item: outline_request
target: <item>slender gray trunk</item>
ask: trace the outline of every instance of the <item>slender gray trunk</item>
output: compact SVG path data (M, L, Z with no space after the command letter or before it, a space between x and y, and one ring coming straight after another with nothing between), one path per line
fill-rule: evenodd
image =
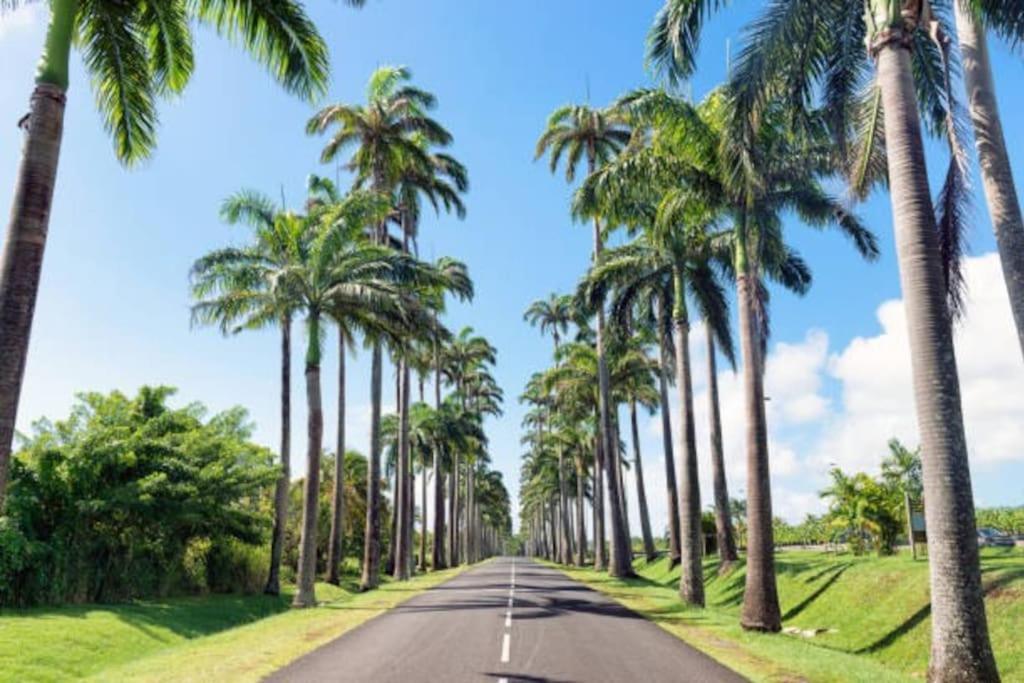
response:
M711 446L711 455L717 546L720 559L720 571L724 571L738 559L734 532L730 516L728 490L725 470L716 363L716 349L713 330L706 324L708 360L709 414L709 426Z
M952 331L946 307L935 223L928 182L909 52L900 41L899 31L891 31L875 44L878 74L884 108L887 154L897 253L908 328L917 418L920 432L931 591L932 640L929 679L933 681L999 681L999 675L989 640L980 573L971 484Z
M344 495L345 423L345 377L346 349L344 333L339 326L338 411L336 457L334 471L334 489L332 497L331 527L328 552L328 582L338 586L340 580L340 569L343 556Z
M274 509L274 523L271 546L271 561L264 593L270 595L278 595L280 591L280 569L287 526L290 479L290 380L291 358L291 320L286 315L281 322L281 385L280 389L281 413L280 474L275 486Z
M30 110L11 212L4 245L0 275L0 515L4 508L7 479L20 397L43 258L48 232L50 213L61 146L66 99L64 88L43 83L36 86L31 97Z
M679 468L680 498L679 514L681 534L681 573L679 591L681 598L690 605L705 606L702 565L703 537L701 523L701 509L693 405L692 384L689 351L689 326L684 318L678 317L674 320L677 382L680 405L680 442L681 460Z
M292 603L294 607L310 607L316 604L315 591L317 548L317 531L319 511L320 459L322 444L323 420L320 380L320 366L307 362L305 374L306 378L308 411L307 428L308 434L307 457L307 470L304 489L302 531L300 541L297 592Z
M671 413L668 391L669 355L666 333L668 318L667 304L663 299L659 299L659 342L660 364L658 375L660 399L660 412L662 424L662 435L669 516L668 532L669 536L668 551L671 567L680 562L680 539L679 516L675 513L679 508L673 448Z
M456 566L460 564L459 545L458 541L459 515L459 454L455 451L452 456L452 470L449 476L449 526L448 530L449 542L449 566Z
M409 430L408 413L409 375L407 365L404 360L400 360L398 369L399 383L399 421L398 452L395 487L396 494L395 509L396 528L393 540L395 560L393 575L396 580L408 580L410 574L408 560L409 546L408 509L410 505L408 480L409 476L409 455L408 440Z
M604 498L604 439L601 434L600 417L596 421L598 426L595 438L595 463L594 467L592 500L594 517L594 568L598 571L605 571L607 567L606 536L605 529Z
M576 526L577 542L576 546L577 558L577 566L581 567L585 565L586 557L586 532L584 519L585 515L585 471L580 462L577 466L576 479L576 496L575 500L576 516Z
M956 22L960 45L963 76L968 98L968 109L972 122L984 190L995 235L1004 277L1021 349L1024 354L1024 226L999 113L984 24L976 18L965 0L956 0Z
M379 586L380 544L380 507L381 503L380 488L381 454L380 433L382 368L382 351L379 341L373 344L371 371L371 421L370 452L367 479L367 507L362 575L360 585L363 591Z
M434 526L434 534L432 552L433 570L443 569L447 566L444 555L445 521L444 498L444 477L442 469L441 451L437 448L434 452L434 507L435 511ZM435 338L434 347L434 353L435 375L434 380L435 408L440 411L441 405L441 376L438 344Z
M656 550L654 540L652 535L643 476L642 460L639 439L639 432L637 414L637 409L635 401L630 401L630 410L631 434L633 443L635 476L637 489L637 495L644 549L646 559L649 563L656 558Z

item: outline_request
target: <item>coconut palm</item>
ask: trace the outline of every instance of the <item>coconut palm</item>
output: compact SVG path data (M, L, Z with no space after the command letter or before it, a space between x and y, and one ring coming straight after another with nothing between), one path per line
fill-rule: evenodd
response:
M63 130L71 48L80 49L105 127L114 139L116 157L129 167L147 158L156 145L157 99L176 97L186 87L194 68L192 25L196 22L214 28L220 35L233 38L253 55L285 89L310 101L325 91L328 78L328 53L324 42L298 0L274 0L257 4L223 0L199 3L177 0L158 6L143 2L79 2L75 0L50 0L50 22L30 101L30 113L21 123L26 133L0 271L0 310L2 349L0 353L0 510L3 506L7 470L49 223ZM6 0L0 4L0 15L19 8L21 0ZM348 4L360 6L363 0L348 0Z
M965 163L948 74L950 25L947 2L866 0L830 6L816 16L812 29L801 23L808 16L792 2L779 2L757 21L733 77L746 93L739 98L744 117L769 107L780 89L799 95L788 99L792 115L821 90L834 113L853 98L833 89L835 73L874 72L874 83L869 85L871 118L881 122L885 135L863 136L876 142L860 158L869 160L888 181L894 217L895 238L908 330L917 418L920 429L932 599L932 642L929 675L932 680L999 680L984 609L970 475L951 322L959 305L959 270L963 216L959 197L965 195ZM930 128L945 133L954 154L939 201L938 221L930 197L919 110L923 110ZM845 40L868 45L868 55L859 50L842 69L825 69L844 53ZM995 2L988 4L990 18L997 22L1020 12L1019 3ZM943 88L937 97L915 75L930 64ZM833 131L841 141L847 131L833 125ZM854 24L842 23L846 17L863 14Z
M546 128L537 143L536 158L548 154L550 170L555 173L564 155L566 180L572 184L581 159L586 159L588 173L592 173L612 159L629 141L630 133L617 113L578 105L558 108L549 118ZM610 507L612 546L609 571L612 576L624 577L633 575L630 544L624 524L617 461L617 444L613 442L613 432L607 369L604 348L604 331L605 323L603 306L599 306L597 311L596 344L599 367L600 402L599 406L602 449L606 455L605 466L608 473L608 495ZM600 222L596 219L593 223L594 245L593 260L599 259L603 246L603 236ZM603 543L595 545L595 569L604 570L605 562Z
M224 334L277 325L281 332L281 409L280 473L275 487L273 528L269 572L264 592L273 596L280 593L280 568L288 516L288 495L290 483L291 338L294 303L288 293L276 286L291 263L290 245L292 233L301 219L293 213L280 209L264 197L256 193L242 192L225 201L220 214L227 223L246 222L253 231L253 243L244 247L219 249L197 260L191 269L192 295L196 302L192 309L192 319L194 324L217 324Z

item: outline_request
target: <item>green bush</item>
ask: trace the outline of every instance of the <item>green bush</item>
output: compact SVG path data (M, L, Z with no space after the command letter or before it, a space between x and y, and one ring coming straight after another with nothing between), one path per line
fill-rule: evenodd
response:
M13 460L6 514L0 521L0 605L121 600L179 592L252 588L257 546L266 542L270 526L269 497L277 472L270 451L249 442L250 429L245 412L237 408L205 420L205 409L197 403L175 410L166 405L173 389L143 387L133 399L120 393L80 395L68 419L53 424L42 420Z

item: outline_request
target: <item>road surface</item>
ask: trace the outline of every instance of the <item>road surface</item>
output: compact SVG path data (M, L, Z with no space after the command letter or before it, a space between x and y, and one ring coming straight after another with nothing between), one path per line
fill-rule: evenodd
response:
M608 598L552 569L523 558L500 558L470 570L402 604L299 659L272 675L269 680L279 682L335 681L385 683L475 683L479 682L502 683L659 683L664 682L735 683L745 679Z

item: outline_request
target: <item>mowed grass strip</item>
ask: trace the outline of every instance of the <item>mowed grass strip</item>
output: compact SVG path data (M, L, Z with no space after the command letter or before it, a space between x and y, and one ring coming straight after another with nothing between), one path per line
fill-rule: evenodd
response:
M290 610L291 588L278 597L258 595L219 595L139 601L122 605L85 605L0 611L0 681L63 681L71 679L90 679L108 681L255 681L419 593L466 570L466 566L418 576L405 583L388 582L372 592L358 593L350 580L341 587L317 583L317 595L321 603L316 609Z
M700 610L683 607L677 593L679 568L669 569L667 558L649 564L637 561L638 579L620 581L588 569L562 568L567 574L608 595L755 681L901 681L924 680L927 669L931 628L928 593L928 567L925 560L913 561L907 553L885 558L806 551L784 551L777 554L778 585L785 628L799 629L800 634L765 635L745 632L738 625L745 575L743 564L719 576L717 560L709 559L704 565L708 609ZM1024 641L1018 637L1024 627L1024 551L985 549L981 556L991 637L1003 680L1024 680Z

